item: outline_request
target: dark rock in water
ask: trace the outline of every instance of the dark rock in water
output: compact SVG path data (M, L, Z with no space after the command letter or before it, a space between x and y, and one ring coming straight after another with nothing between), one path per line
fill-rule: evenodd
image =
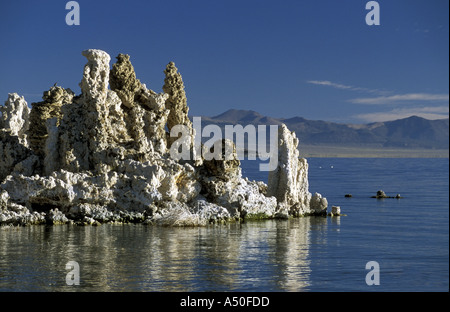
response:
M345 194L346 199L347 198L351 198L352 196L352 194Z
M385 193L384 191L381 190L377 191L377 192L375 196L371 196L371 198L375 198L379 199L384 198L388 198L388 197Z
M386 198L388 197L385 193L384 191L380 190L378 192L377 190L376 198Z
M396 199L404 198L399 195L401 194L397 194L397 195L393 197L394 196L387 196L384 191L380 190L378 191L377 192L376 196L371 196L371 198L383 199L386 198L398 198Z

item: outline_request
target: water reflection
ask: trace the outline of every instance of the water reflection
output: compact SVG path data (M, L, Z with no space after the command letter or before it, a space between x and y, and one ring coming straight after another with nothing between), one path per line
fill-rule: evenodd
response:
M172 228L138 225L103 225L98 227L56 226L34 226L19 228L0 228L0 290L7 291L201 291L303 291L310 285L310 242L326 240L324 228L327 224L327 218L308 217L291 220L274 220L198 228ZM67 286L65 280L67 272L64 265L69 261L77 261L80 266L80 286Z

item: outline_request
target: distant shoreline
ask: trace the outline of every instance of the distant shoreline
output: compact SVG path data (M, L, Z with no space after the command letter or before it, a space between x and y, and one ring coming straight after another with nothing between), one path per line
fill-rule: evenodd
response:
M310 158L310 157L325 158L449 158L449 149L407 149L385 148L367 147L345 146L315 145L303 145L300 143L299 148L301 157Z
M449 158L449 149L410 149L367 147L323 145L302 145L300 144L298 148L300 153L300 157L307 158ZM245 160L248 157L247 150L244 150Z

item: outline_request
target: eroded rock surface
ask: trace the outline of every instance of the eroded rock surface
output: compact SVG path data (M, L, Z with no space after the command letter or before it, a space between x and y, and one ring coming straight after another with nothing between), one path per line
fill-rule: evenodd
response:
M277 212L280 216L316 214L326 214L327 203L318 192L314 196L309 192L308 173L308 164L306 159L299 157L298 145L299 141L294 132L289 130L283 123L279 128L278 137L278 165L276 169L269 172L267 196L274 196L277 200Z
M4 105L0 107L0 182L8 175L14 171L30 175L34 173L34 167L38 165L38 158L29 148L27 133L29 126L30 114L30 110L24 98L15 93L10 93Z
M40 162L43 167L46 155L50 155L55 151L46 151L47 140L49 137L49 132L47 128L49 125L47 122L54 124L54 126L58 126L62 117L61 108L64 104L71 104L74 94L70 89L65 89L56 85L43 93L42 102L32 103L32 108L29 119L30 125L28 129L29 144L35 155L36 155L40 158ZM49 120L54 119L53 122Z
M192 144L195 133L188 117L188 107L182 79L174 63L169 63L165 71L166 77L162 93L153 92L138 80L128 55L119 54L110 71L110 56L104 51L91 49L81 52L87 59L80 85L82 94L76 95L70 90L55 85L44 93L43 101L32 105L31 113L24 99L16 94L10 94L4 106L0 106L1 111L0 128L0 224L26 225L31 224L60 224L71 223L96 225L109 222L137 222L174 226L198 226L244 219L320 213L328 203L318 194L311 196L308 190L306 159L298 159L298 140L285 126L280 129L279 154L279 166L269 177L269 185L243 178L233 142L224 140L217 154L224 157L187 161L171 158L170 146L178 137L170 137L169 131L179 124L185 128Z
M20 143L26 147L28 146L27 136L26 134L29 127L29 120L30 110L24 97L20 97L17 93L10 93L7 100L5 101L4 106L0 106L0 129L3 129L9 132L9 134L13 136L17 136Z
M181 74L179 73L177 68L174 62L170 62L166 67L165 72L164 70L165 75L164 84L162 89L169 96L166 102L166 106L170 111L167 122L167 126L170 132L173 126L180 125L186 125L190 127L192 126L188 114L187 97L186 99L185 89Z

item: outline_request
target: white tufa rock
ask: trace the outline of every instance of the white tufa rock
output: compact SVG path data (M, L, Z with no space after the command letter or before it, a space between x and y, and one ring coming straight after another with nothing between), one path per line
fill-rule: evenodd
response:
M0 183L6 178L6 176L14 171L22 172L26 174L33 174L32 169L36 158L28 147L28 141L26 132L28 131L30 110L24 98L15 93L10 93L4 105L0 107Z
M312 197L310 203L310 207L311 211L315 214L325 215L327 211L328 203L327 199L323 197L322 196L322 195L316 192Z
M80 87L83 95L89 98L93 99L97 102L104 102L106 99L109 81L110 62L110 58L109 54L101 50L93 49L83 50L82 55L88 59L88 63L85 65L84 70L83 78L80 84Z
M16 93L8 93L8 98L5 102L4 106L0 106L0 129L3 128L10 131L10 135L18 137L20 143L27 147L28 145L26 133L28 129L29 125L29 119L30 109L27 104L23 96L21 97Z
M276 169L269 172L267 195L276 197L278 204L278 212L284 215L292 214L297 215L303 215L313 213L322 212L324 205L327 205L326 199L324 199L318 194L315 195L312 207L311 206L312 195L309 191L308 174L308 165L307 160L303 158L299 158L299 153L298 148L299 141L294 132L289 130L283 123L279 128L278 137L278 165Z
M139 222L175 226L198 226L249 218L267 218L323 212L328 202L319 194L311 195L308 190L308 165L305 159L298 159L298 138L283 125L279 131L278 168L269 174L269 185L243 178L235 147L231 141L223 141L222 154L231 148L231 157L200 161L178 160L171 158L168 147L170 139L166 129L179 123L188 128L190 134L194 133L187 115L188 109L181 76L170 63L166 73L165 88L169 93L157 93L149 89L137 79L128 55L119 54L118 61L110 72L110 56L104 51L91 49L82 52L87 59L80 85L82 93L76 97L71 90L55 86L44 94L44 102L34 103L31 113L24 99L15 94L10 94L4 106L0 107L2 113L0 121L0 224L62 224L71 222L94 225L107 222ZM32 147L28 148L26 133L30 113L33 127L40 127L40 132L27 129ZM112 90L107 89L110 81Z
M331 214L335 216L337 216L341 215L341 211L340 206L332 206L332 209Z

